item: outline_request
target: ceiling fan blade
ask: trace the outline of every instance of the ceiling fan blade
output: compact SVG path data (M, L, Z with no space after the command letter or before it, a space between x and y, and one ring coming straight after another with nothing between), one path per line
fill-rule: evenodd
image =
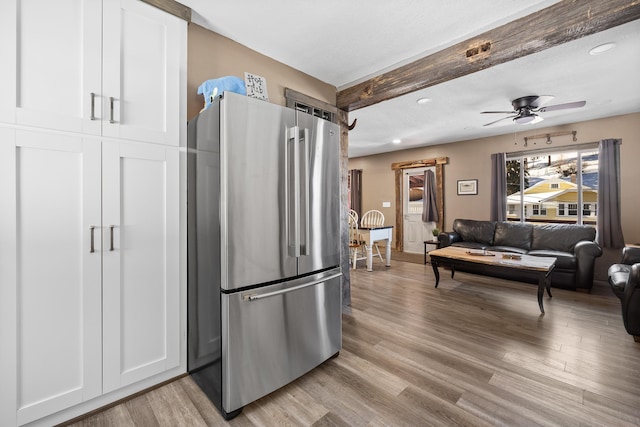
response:
M539 108L554 99L554 96L546 95L541 95L543 96L539 96L530 103L531 107L535 108Z
M492 114L496 113L503 114L514 114L517 112L515 111L484 111L480 113L483 114Z
M488 123L482 126L489 126L501 121L504 120L516 117L516 115L512 115L514 116L510 116L504 117L495 121Z
M538 112L544 112L560 110L567 109L584 107L582 106L586 105L586 101L578 101L580 102L575 102L560 104L553 105L539 108Z

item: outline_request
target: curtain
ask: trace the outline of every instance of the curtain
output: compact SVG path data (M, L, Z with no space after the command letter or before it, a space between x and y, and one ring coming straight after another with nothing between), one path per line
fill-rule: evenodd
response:
M491 155L491 166L492 170L491 175L491 188L490 211L490 220L495 221L506 221L506 209L507 211L506 200L507 193L506 184L506 157L505 153L495 153Z
M434 172L431 170L426 170L424 173L423 200L423 207L422 218L423 222L437 222L439 219L438 211L436 203L436 181Z
M349 170L349 193L349 204L350 208L357 212L359 219L362 215L361 208L362 210L362 194L361 190L362 178L362 170L357 169Z
M621 221L620 196L620 150L621 140L617 139L607 139L601 141L599 145L598 193L597 236L598 243L604 248L621 248L625 246L622 230Z

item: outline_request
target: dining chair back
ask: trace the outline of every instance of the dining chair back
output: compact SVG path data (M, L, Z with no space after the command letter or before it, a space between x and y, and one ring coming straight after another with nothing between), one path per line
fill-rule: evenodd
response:
M385 226L384 225L385 218L384 215L381 211L377 210L368 210L362 217L359 225L363 228L373 228ZM376 254L382 262L384 262L376 242L372 242L372 251L375 247Z

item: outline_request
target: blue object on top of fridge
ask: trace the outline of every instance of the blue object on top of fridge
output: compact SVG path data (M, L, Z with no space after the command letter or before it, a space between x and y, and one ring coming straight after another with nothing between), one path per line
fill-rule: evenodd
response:
M339 127L335 124L292 109L232 93L226 92L190 122L188 128L188 369L193 378L227 419L237 415L245 405L285 385L338 353L341 347L341 320Z

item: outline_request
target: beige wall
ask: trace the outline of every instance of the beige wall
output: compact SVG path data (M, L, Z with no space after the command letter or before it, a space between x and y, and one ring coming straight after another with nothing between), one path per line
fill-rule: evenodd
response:
M627 242L640 242L640 113L626 115L548 128L538 128L514 134L472 140L350 159L348 169L363 169L363 211L370 209L380 209L385 215L386 225L395 225L395 199L394 174L390 167L392 163L397 162L446 156L450 160L444 169L445 207L445 230L450 230L453 220L457 218L489 219L490 211L490 154L500 152L515 152L527 150L554 148L566 145L594 142L609 138L622 138L621 155L621 181L623 233ZM544 140L530 140L527 147L523 146L525 136L576 130L578 142L573 142L570 135L552 138L552 144L548 146ZM475 179L478 178L478 195L457 196L456 191L456 182L460 179ZM391 208L382 208L382 201L391 201Z
M265 78L270 102L285 106L284 89L287 87L335 106L336 94L336 88L332 86L250 49L229 39L208 30L195 24L190 23L188 31L187 115L188 119L193 118L203 108L204 102L203 96L197 94L197 87L206 80L231 75L243 78L245 71Z

